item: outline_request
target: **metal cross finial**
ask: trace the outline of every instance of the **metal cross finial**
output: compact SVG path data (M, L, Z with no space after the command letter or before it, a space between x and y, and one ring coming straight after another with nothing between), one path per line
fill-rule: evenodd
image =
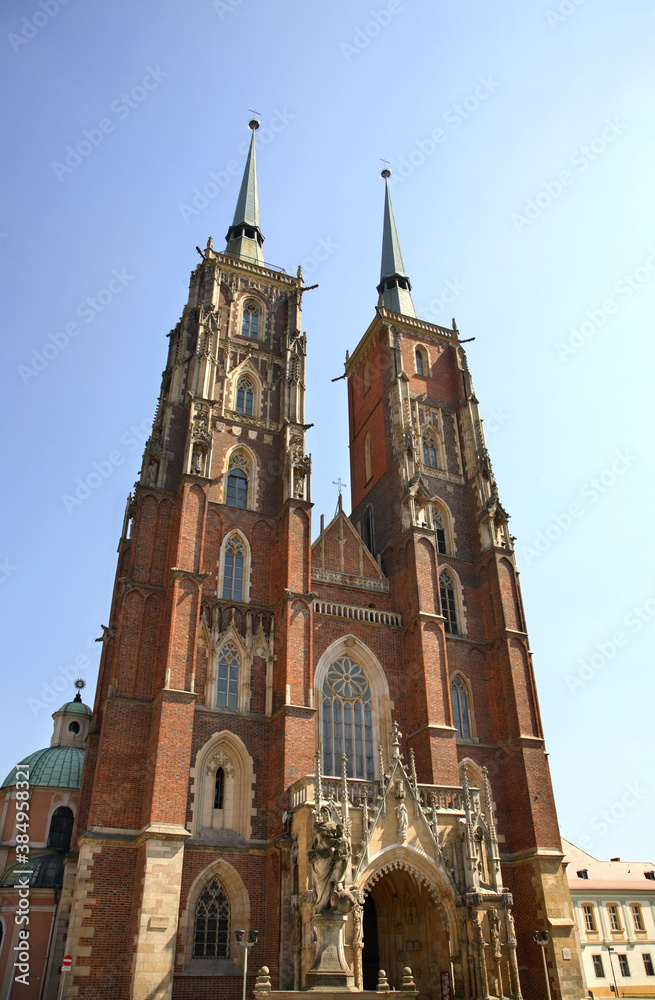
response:
M339 497L342 493L342 489L348 486L348 484L344 482L341 481L340 476L337 481L333 481L332 485L337 485L338 489Z
M383 162L387 167L389 164L391 162L383 158L380 158L381 162Z
M258 111L254 109L248 109L252 114L256 115L260 115L261 113Z

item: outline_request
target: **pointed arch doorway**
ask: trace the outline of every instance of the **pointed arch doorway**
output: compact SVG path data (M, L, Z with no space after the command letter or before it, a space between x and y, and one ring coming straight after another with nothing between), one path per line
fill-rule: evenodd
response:
M434 1000L442 1000L442 973L447 973L451 983L451 970L449 936L444 916L425 884L410 871L402 867L387 872L372 885L368 885L363 910L363 938L362 969L364 989L376 989L378 969L385 969L391 988L400 989L403 969L406 965L411 968L419 995Z

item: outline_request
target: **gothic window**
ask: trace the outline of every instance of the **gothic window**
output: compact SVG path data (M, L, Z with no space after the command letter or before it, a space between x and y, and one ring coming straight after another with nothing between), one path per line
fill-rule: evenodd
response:
M416 373L421 376L425 375L425 361L423 353L421 349L417 348L415 352L416 366Z
M371 440L371 435L368 431L365 438L364 449L365 475L365 482L368 483L372 477L372 463Z
M434 522L438 554L447 554L446 535L444 525L444 517L441 512L435 511L434 516Z
M228 476L226 495L226 501L229 505L245 509L247 507L248 491L248 480L244 470L237 468L232 468Z
M67 807L61 806L56 809L52 815L49 830L47 846L51 849L67 852L70 848L74 818L72 810Z
M373 757L372 701L368 680L362 668L347 655L340 657L330 665L322 690L321 713L323 759L324 773L328 775L340 775L342 768L342 755L346 755L346 769L349 777L372 780L374 776Z
M214 809L223 809L223 804L224 793L225 775L222 767L218 767L215 775L214 792Z
M451 683L451 694L454 722L458 737L464 739L471 739L471 731L467 690L463 679L459 676L455 676Z
M203 959L229 959L230 925L230 904L223 885L217 878L213 878L204 888L198 899L195 913L193 957Z
M238 692L240 656L236 646L229 641L221 649L218 660L217 683L217 708L238 709ZM221 799L222 797L222 784L223 778L221 778ZM223 806L215 806L216 809Z
M242 336L253 340L257 340L259 335L259 312L255 304L251 300L244 305L241 333Z
M433 438L430 434L423 437L423 461L424 465L434 468L438 468L438 459L436 446Z
M239 379L237 386L236 403L236 411L248 415L252 415L253 411L253 384L251 380L246 377Z
M459 634L457 617L457 613L454 582L448 572L444 571L440 575L439 581L440 591L441 612L445 620L445 630L448 634L455 635Z
M234 535L228 541L225 547L223 570L223 583L221 597L225 600L242 602L244 593L244 571L245 555L244 546L238 536Z
M373 508L369 505L366 509L364 515L364 526L363 541L373 556L375 553L374 527L373 520Z

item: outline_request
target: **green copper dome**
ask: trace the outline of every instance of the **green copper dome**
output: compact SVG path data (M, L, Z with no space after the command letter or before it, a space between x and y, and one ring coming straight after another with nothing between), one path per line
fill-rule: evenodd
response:
M81 747L59 745L46 748L37 751L24 758L17 767L25 766L29 767L29 783L31 787L47 787L78 788L80 784L84 755L84 751ZM15 772L17 768L12 768L0 787L12 786L16 784Z
M92 709L80 701L70 701L61 706L58 712L77 713L90 716L92 713Z
M24 886L26 880L30 886L36 888L60 888L63 883L63 866L61 854L53 854L32 855L26 864L15 862L0 873L0 887L14 887L20 877Z

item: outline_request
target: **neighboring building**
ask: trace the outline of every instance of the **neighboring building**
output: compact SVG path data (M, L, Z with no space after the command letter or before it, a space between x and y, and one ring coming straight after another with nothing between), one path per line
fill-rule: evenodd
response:
M655 864L644 862L623 862L618 858L607 861L599 861L564 839L563 846L568 864L567 875L582 952L584 974L588 988L597 997L609 997L616 990L619 997L655 996Z
M73 853L69 854L55 938L70 917L65 947L74 962L60 985L57 964L50 982L62 998L235 999L240 997L244 950L235 944L235 929L259 930L249 970L268 965L274 989L302 990L314 959L314 907L344 904L345 954L355 986L375 987L380 967L397 989L408 964L424 998L546 997L542 954L531 931L547 929L549 973L554 999L579 1000L583 982L510 532L496 486L459 331L416 318L387 190L379 297L373 320L347 361L353 515L339 511L311 545L311 460L306 451L304 399L307 339L301 328L302 279L263 263L252 124L252 145L224 253L208 244L191 276L188 304L171 334L161 392L135 495L129 498L86 755ZM337 831L341 866L333 883L321 882L321 851ZM367 253L359 220L358 245Z
M88 732L92 709L82 703L79 691L74 700L65 704L53 714L54 731L50 746L30 754L13 768L0 787L0 997L4 1000L40 1000L44 996L44 978L61 960L66 929L65 921L60 921L57 935L53 934L55 917L63 883L63 858L70 849L74 822L79 808L79 790L84 754L84 745ZM29 955L27 980L13 984L14 976L22 973L13 966L21 953L15 949L27 940L28 946L24 953ZM22 864L18 859L29 836L28 862ZM54 984L46 996L55 997Z

